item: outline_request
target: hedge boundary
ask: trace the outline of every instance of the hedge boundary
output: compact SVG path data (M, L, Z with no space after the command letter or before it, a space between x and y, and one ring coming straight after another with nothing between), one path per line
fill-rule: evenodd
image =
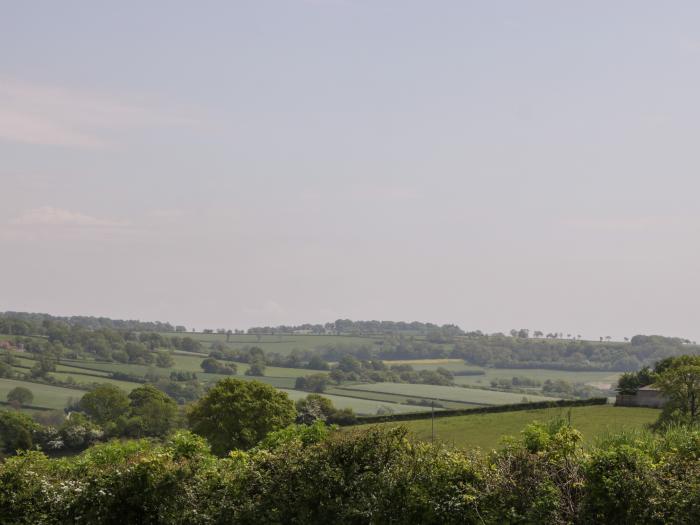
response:
M37 405L29 404L24 404L20 405L21 410L22 409L35 410L46 411L57 410L51 408ZM8 406L12 407L13 406L10 402L6 401L1 401L0 399L0 405L4 406Z
M434 412L434 418L452 417L455 416L490 413L494 413L538 409L571 407L601 405L607 404L609 400L605 397L580 400L559 400L532 402L475 408L455 409L444 409ZM358 416L357 421L347 426L373 423L379 423L414 420L429 419L433 416L433 412L418 412L416 413L408 413L373 416Z

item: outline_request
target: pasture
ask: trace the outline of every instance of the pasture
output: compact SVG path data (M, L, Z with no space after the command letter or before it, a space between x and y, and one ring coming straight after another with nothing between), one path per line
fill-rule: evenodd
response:
M405 413L429 411L430 407L403 405L398 404L394 402L382 402L382 401L348 397L323 393L322 396L331 400L336 408L344 409L345 408L352 408L357 414L364 415L374 415L381 408L391 413ZM305 397L310 393L296 390L282 389L293 401Z
M67 388L53 386L4 378L0 378L0 399L5 401L9 391L18 386L26 387L33 392L34 399L31 405L51 409L64 409L70 401L80 399L86 392L82 390Z
M326 394L332 394L347 397L351 397L394 403L407 404L409 400L417 402L423 402L432 400L414 396L410 396L395 394L390 394L379 392L373 392L362 390L351 389L344 386L337 386L326 390ZM466 407L464 403L443 400L436 402L438 408L455 409L461 409L482 406L474 403L468 403Z
M524 396L529 401L547 401L555 398L536 395L495 391L451 386L442 386L418 384L394 383L381 383L350 385L343 388L365 392L375 392L421 398L459 402L477 405L490 405L513 404L522 402Z
M187 336L203 344L207 353L209 344L215 342L225 343L229 348L238 349L247 346L256 346L262 348L266 353L271 352L286 355L296 349L301 350L314 350L325 345L337 345L341 344L354 345L373 345L382 338L344 335L314 335L298 334L262 335L231 335L228 342L226 334L207 334L199 332L165 333L161 335L183 337Z
M77 385L83 385L90 386L94 384L102 384L109 383L129 392L141 385L138 383L114 379L107 377L99 377L70 372L51 372L49 375L61 381L66 381L69 377L73 379Z
M546 422L558 418L570 418L572 426L580 431L586 444L594 444L596 440L610 433L641 428L657 419L660 410L647 408L616 407L609 405L595 405L579 407L540 409L434 418L436 440L461 449L479 449L487 450L500 447L505 436L517 436L526 426L534 421ZM397 423L380 423L380 425L405 426L416 439L426 441L431 440L431 418ZM354 428L365 428L370 425L362 425Z
M614 387L620 375L618 372L603 371L599 372L595 371L572 371L541 369L515 369L485 368L485 375L457 376L454 379L455 383L460 385L489 386L492 380L503 379L510 379L514 377L525 377L538 380L543 383L547 380L555 381L562 380L572 383L583 383L599 387L606 385Z

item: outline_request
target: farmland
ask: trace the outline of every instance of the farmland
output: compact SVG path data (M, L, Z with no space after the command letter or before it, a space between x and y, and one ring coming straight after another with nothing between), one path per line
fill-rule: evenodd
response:
M441 386L421 384L397 383L345 382L330 387L325 394L339 408L351 408L361 415L372 415L378 411L394 413L417 412L427 410L432 401L436 401L438 409L448 409L518 403L524 400L533 401L553 399L541 396L539 390L531 389L521 392L507 392L488 389L491 380L503 377L523 376L541 380L558 378L573 381L602 381L615 379L616 375L606 372L572 372L534 369L529 370L481 368L464 364L461 359L413 359L385 361L387 365L409 365L416 370L433 370L445 368L456 373L467 371L481 374L453 377L457 386ZM96 361L92 359L62 359L48 375L60 381L70 381L84 389L96 383L111 383L128 392L140 384L135 378L156 377L168 379L172 371L193 372L206 388L227 375L202 372L201 362L208 354L205 345L201 352L175 351L171 353L173 365L167 369L141 364ZM346 336L262 336L259 343L256 336L232 336L227 348L237 344L244 345L254 342L275 349L314 348L337 341L373 344L373 338ZM294 389L296 378L319 372L302 368L267 366L263 377L245 376L250 364L237 362L237 377L244 380L258 380L285 391L295 400L308 394ZM36 361L30 353L18 353L16 357L15 371L27 374ZM188 334L204 341L225 340L225 334ZM52 406L59 405L63 395L53 401ZM79 398L85 390L76 390ZM36 384L31 382L28 386L33 389ZM111 374L124 374L115 378ZM132 382L127 376L135 377Z
M404 413L428 411L429 407L416 406L397 404L396 402L372 400L329 394L324 394L324 396L331 400L335 407L342 409L345 408L351 408L359 414L376 414L380 409L386 411L393 413ZM292 400L297 400L307 395L307 393L296 390L281 389L286 392Z
M586 444L591 445L606 434L643 428L657 419L659 411L651 408L636 408L616 407L608 405L589 406L566 408L554 408L445 417L435 419L435 432L437 440L459 448L471 449L475 448L488 449L499 447L503 436L516 435L527 425L534 421L546 422L558 418L570 418L572 425L581 432ZM431 419L404 421L397 423L380 423L384 426L404 425L418 440L431 440ZM363 425L355 428L364 428L369 425Z
M369 337L345 335L300 335L294 334L272 335L260 335L236 334L228 336L228 343L226 334L193 332L187 333L164 333L165 336L187 336L205 345L216 342L225 343L231 348L238 349L248 346L255 346L261 348L266 352L278 353L284 355L288 354L295 350L314 350L320 346L329 345L373 345L382 338L377 337Z
M70 401L74 401L80 399L85 393L85 391L48 385L19 381L3 378L0 381L0 399L4 401L9 391L18 386L22 386L31 390L34 396L32 405L49 409L64 409Z
M472 372L474 375L455 375L454 382L459 385L489 386L492 380L505 379L516 377L524 377L536 380L543 383L547 380L555 381L562 380L573 383L582 383L600 386L615 384L621 373L606 371L575 371L529 368L504 368L482 367L465 364L463 360L455 359L426 359L422 360L389 360L385 361L388 365L399 364L410 364L415 370L434 370L438 368L444 368L455 374L462 372Z
M429 399L451 401L479 405L493 405L517 403L523 401L523 394L519 394L489 390L444 386L396 383L376 383L370 384L348 385L346 389L365 392L375 392L398 395L418 397ZM554 398L528 394L524 396L530 401L546 401Z
M46 379L60 381L66 386L76 386L83 392L97 383L111 383L128 392L147 381L163 384L170 382L173 371L194 373L204 390L227 376L214 368L217 373L205 373L200 364L215 350L223 362L236 366L236 377L243 380L258 380L285 391L295 400L309 393L295 389L298 378L327 372L305 367L312 355L325 359L326 366L338 367L346 354L354 357L356 364L360 355L376 355L393 342L384 335L315 335L294 333L255 335L190 332L161 333L157 344L148 348L140 342L142 351L168 352L172 366L156 367L154 359L136 359L123 355L111 359L84 352L70 354L60 358L54 369L46 373ZM542 395L540 384L547 380L561 380L571 383L591 383L609 385L619 375L611 372L576 372L545 369L528 369L481 367L468 364L461 358L439 357L384 360L384 371L388 373L393 365L412 369L413 378L378 377L355 371L328 384L325 394L339 408L351 408L361 415L372 415L378 411L396 413L425 411L435 401L437 409L457 409L553 399ZM267 362L263 376L248 376L251 346L264 351ZM27 375L37 362L36 353L16 352L13 372ZM438 386L418 375L425 372L436 374L440 368L456 374L451 380L455 386ZM500 385L496 390L490 382L514 377L532 379L534 384L519 388ZM430 343L438 355L449 356L453 345L445 343ZM428 343L425 335L414 335L408 341L419 349ZM188 346L172 345L171 337L189 339ZM35 340L47 341L44 335Z

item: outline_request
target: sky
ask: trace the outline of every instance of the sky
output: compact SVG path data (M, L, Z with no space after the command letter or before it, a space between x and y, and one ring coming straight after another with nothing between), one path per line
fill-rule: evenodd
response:
M4 2L0 28L0 309L164 321L203 329L334 321L338 318L430 321L492 332L518 328L620 338L640 333L700 338L700 147L700 4L696 2L616 1L319 0L54 2L48 1Z

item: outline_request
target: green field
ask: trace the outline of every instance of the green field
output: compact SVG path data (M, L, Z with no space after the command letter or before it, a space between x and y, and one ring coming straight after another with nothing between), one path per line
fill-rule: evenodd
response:
M213 378L217 380L227 376L216 374L207 374L202 371L201 363L206 356L185 355L173 354L175 365L170 368L159 368L154 366L119 363L111 363L84 361L77 361L63 360L65 365L91 373L100 373L119 372L144 377L148 372L164 377L169 377L170 373L175 370L196 372L199 379L204 381L208 378ZM274 367L266 367L265 376L273 378L294 378L319 372L305 369ZM245 363L235 363L237 367L237 375L242 376L249 369L249 365Z
M351 408L358 414L363 415L375 415L381 407L391 410L394 413L400 413L421 412L430 410L429 407L402 405L395 403L340 396L324 393L323 397L330 399L335 407L340 409ZM289 398L295 401L308 395L308 392L303 392L296 390L281 389L291 397Z
M510 379L514 377L525 377L538 380L543 383L547 380L564 380L571 383L583 383L601 387L605 385L615 386L621 373L606 371L599 372L593 371L570 371L543 369L509 369L485 368L485 375L459 376L454 377L455 383L462 385L489 386L491 381L497 379Z
M18 386L22 386L31 390L34 395L34 399L31 405L52 409L62 409L66 407L69 401L80 399L86 392L82 390L73 389L41 384L2 378L0 380L0 399L4 401L9 391Z
M418 402L427 400L425 398L394 394L390 394L379 392L372 392L348 388L347 386L328 388L325 393L330 394L347 397L352 397L392 403L406 404L410 400ZM445 401L436 402L438 406L447 409L455 409L474 408L482 405L470 403L465 403Z
M437 440L456 447L470 449L475 448L488 449L497 448L504 436L516 436L528 424L534 421L544 422L560 417L567 418L570 412L572 426L581 432L585 443L591 444L608 433L618 432L627 429L636 429L655 421L659 413L659 409L616 407L608 405L595 405L582 407L541 409L435 418L435 432ZM383 423L379 425L398 426L406 426L417 439L431 440L431 419L425 419L395 423ZM354 428L363 428L370 425L362 425Z
M119 387L128 392L141 385L135 382L130 382L114 379L107 377L98 377L70 372L51 372L49 375L61 381L66 381L68 377L72 377L76 384L81 385L91 385L96 383L101 384L108 383Z
M293 334L275 335L263 335L259 338L254 335L232 335L227 345L231 348L237 349L246 346L256 346L261 348L266 352L273 352L285 355L295 349L304 350L313 350L325 345L345 344L350 345L359 345L363 344L374 345L378 338L368 337L333 335L297 335ZM204 344L205 350L208 354L207 343L218 342L226 343L226 334L183 333L182 333L164 333L168 336L190 337Z
M395 383L383 383L351 385L343 388L359 391L375 392L440 400L453 401L472 404L485 405L514 404L522 402L525 395L521 394L450 386L441 386L417 384ZM526 394L528 401L547 401L555 398Z
M464 376L456 375L453 380L459 385L489 386L491 381L497 379L510 379L514 377L525 377L538 380L543 383L547 380L564 380L571 383L600 384L614 385L620 376L620 372L600 371L573 371L542 369L494 368L486 368L465 364L462 360L454 359L433 360L427 359L426 360L396 361L384 361L387 365L408 363L416 370L435 370L439 368L444 368L454 373L462 371L483 371L484 375L468 375Z

